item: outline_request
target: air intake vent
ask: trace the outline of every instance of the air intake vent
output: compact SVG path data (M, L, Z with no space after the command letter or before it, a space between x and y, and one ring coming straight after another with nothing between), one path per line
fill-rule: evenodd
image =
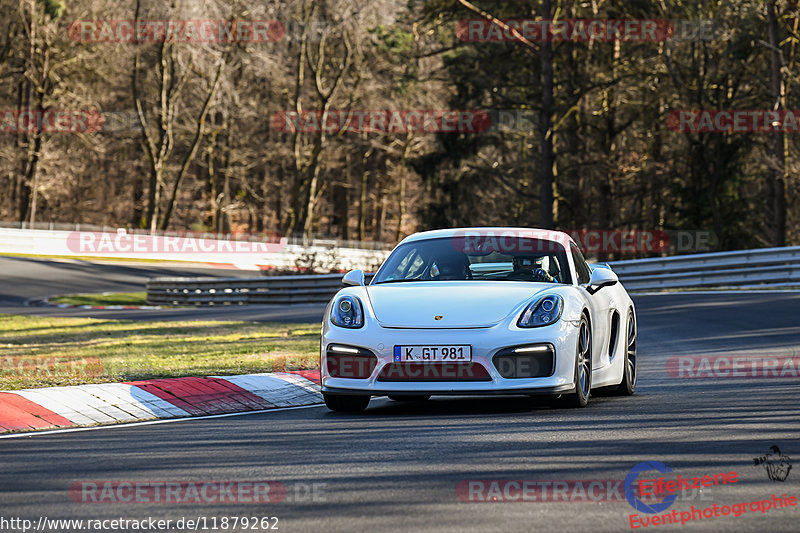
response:
M486 369L482 365L475 363L445 363L441 362L429 363L405 362L403 363L389 363L381 371L377 381L394 382L450 382L473 381L491 381L491 377Z
M377 356L367 350L360 348L336 345L332 345L327 348L326 355L326 365L329 375L336 378L366 379L370 377L377 364Z
M608 352L609 358L613 358L619 333L619 329L620 317L619 313L615 311L612 316L610 333L609 342L609 350Z
M493 364L503 378L510 379L515 379L545 377L551 376L554 372L555 362L555 351L553 346L549 344L538 344L504 348L493 357Z

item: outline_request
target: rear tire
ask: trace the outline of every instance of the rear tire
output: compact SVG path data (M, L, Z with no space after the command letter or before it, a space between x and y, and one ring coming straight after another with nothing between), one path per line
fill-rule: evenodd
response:
M579 329L576 354L575 375L574 379L575 387L575 391L568 394L561 395L559 399L559 404L564 407L575 408L582 408L587 406L591 391L592 370L591 351L591 331L586 317L582 316Z
M337 395L323 394L324 400L327 407L331 410L337 412L360 412L366 409L370 400L370 396L350 395Z
M622 382L614 389L614 394L626 396L633 395L635 391L637 378L637 336L635 316L632 311L629 315L626 330L625 357Z
M399 402L422 402L426 401L430 399L431 395L390 395L387 397L391 400Z

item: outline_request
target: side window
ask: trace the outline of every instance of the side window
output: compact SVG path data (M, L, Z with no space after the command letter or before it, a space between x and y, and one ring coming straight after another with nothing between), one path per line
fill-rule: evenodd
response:
M586 284L590 281L591 273L590 269L579 249L573 244L571 244L571 251L578 279L578 283L582 285Z
M396 266L392 272L385 277L388 280L409 278L419 274L420 268L424 263L424 261L418 252L416 248L412 248L407 254L398 261Z

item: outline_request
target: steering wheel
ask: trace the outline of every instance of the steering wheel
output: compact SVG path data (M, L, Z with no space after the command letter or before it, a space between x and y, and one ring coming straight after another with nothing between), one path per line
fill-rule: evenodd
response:
M536 268L533 272L533 276L534 280L538 281L547 282L555 282L554 278L549 274L542 268Z

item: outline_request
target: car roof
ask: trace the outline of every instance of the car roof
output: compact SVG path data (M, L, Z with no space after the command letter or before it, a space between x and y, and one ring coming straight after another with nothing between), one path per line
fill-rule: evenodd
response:
M433 230L415 233L402 240L399 244L426 239L485 235L498 237L507 236L514 236L535 238L563 243L568 243L572 241L571 237L567 233L559 231L533 228L517 227L463 227L459 228L450 228Z

